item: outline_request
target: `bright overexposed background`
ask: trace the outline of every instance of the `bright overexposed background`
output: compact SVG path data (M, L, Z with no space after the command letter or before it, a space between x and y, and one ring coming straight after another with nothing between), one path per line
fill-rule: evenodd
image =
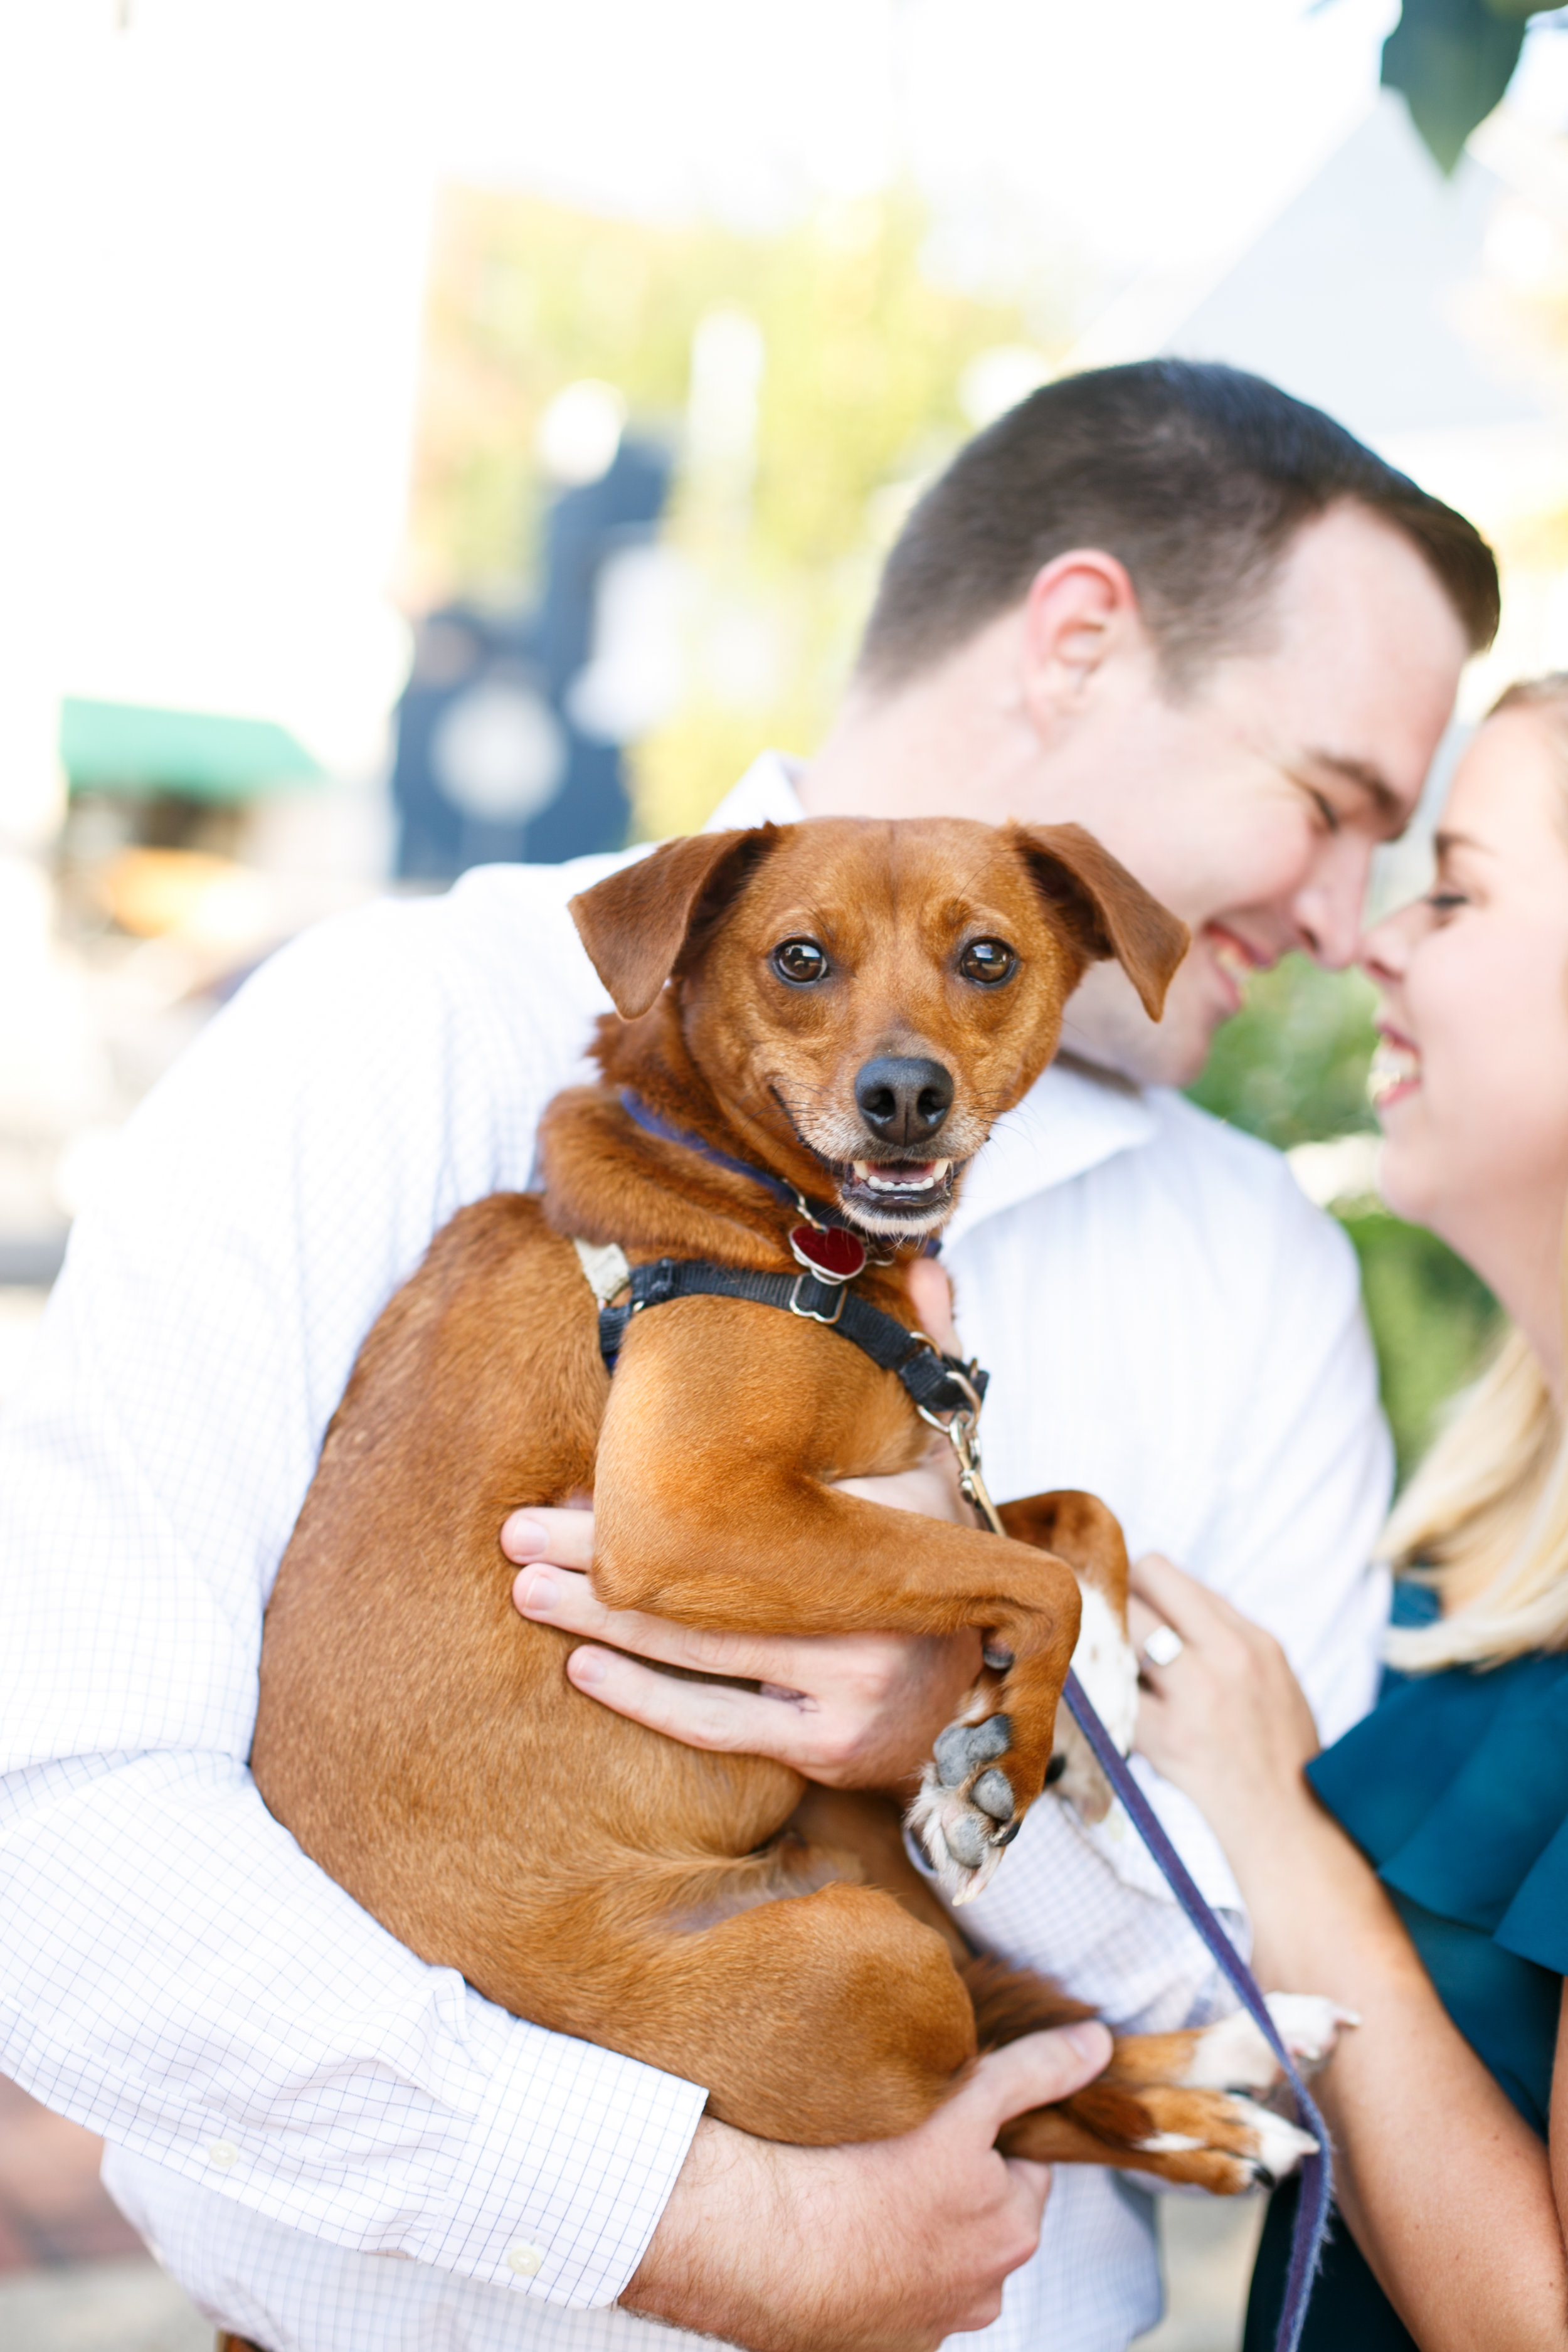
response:
M1479 522L1500 551L1508 596L1503 637L1464 689L1470 717L1509 675L1568 661L1568 36L1537 28L1508 98L1446 181L1377 78L1393 0L0 0L0 1394L23 1381L28 1339L75 1206L113 1176L115 1136L136 1101L247 969L303 923L398 882L398 824L390 788L399 696L450 656L443 612L497 633L502 690L468 714L479 799L544 791L564 710L623 764L634 831L696 824L764 741L808 754L840 685L881 553L910 500L967 433L1055 373L1163 351L1237 361L1321 404ZM1341 1209L1363 1252L1392 1413L1406 1457L1486 1333L1488 1302L1369 1200L1364 1005L1354 988L1289 969L1262 983L1205 1082L1211 1105L1293 1151L1303 1182ZM587 653L550 717L521 654L558 500L605 476L624 429L670 469L663 519L604 567ZM67 788L61 705L197 715L294 747L266 787L201 803ZM1159 2337L1167 2352L1215 2352L1234 2341L1234 2260L1207 2317L1200 2224L1179 2311Z

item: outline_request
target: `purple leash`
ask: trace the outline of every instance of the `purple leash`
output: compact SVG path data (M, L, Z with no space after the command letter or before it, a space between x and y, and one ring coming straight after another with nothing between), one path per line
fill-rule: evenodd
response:
M1298 2352L1310 2292L1327 2231L1331 2198L1331 2146L1321 2117L1275 2025L1258 1985L1200 1892L1076 1676L1069 1670L1062 1696L1120 1801L1170 1885L1182 1910L1278 2057L1298 2105L1298 2122L1318 2140L1320 2153L1304 2160L1284 2299L1276 2337L1275 2352Z

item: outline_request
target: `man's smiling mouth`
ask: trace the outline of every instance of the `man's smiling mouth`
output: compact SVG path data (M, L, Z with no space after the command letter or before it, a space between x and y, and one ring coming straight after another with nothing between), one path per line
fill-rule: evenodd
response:
M1245 1002L1247 986L1258 971L1263 968L1266 961L1228 930L1211 924L1205 926L1203 935L1208 947L1211 959L1232 997L1234 1010L1239 1010Z

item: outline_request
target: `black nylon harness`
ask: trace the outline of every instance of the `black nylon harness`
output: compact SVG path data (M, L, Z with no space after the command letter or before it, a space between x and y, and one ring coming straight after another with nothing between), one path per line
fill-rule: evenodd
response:
M796 1276L728 1266L710 1262L662 1259L631 1269L626 1303L603 1306L599 1313L599 1349L612 1373L631 1318L650 1307L697 1296L720 1296L766 1305L825 1325L862 1349L880 1369L893 1372L921 1412L938 1414L977 1411L990 1376L976 1364L942 1354L931 1340L857 1296L849 1285L828 1282L807 1269Z
M806 1233L798 1227L790 1243L804 1269L797 1276L668 1257L626 1271L626 1280L615 1291L599 1290L599 1349L612 1374L631 1318L647 1307L694 1296L721 1296L769 1306L821 1324L859 1347L880 1369L893 1372L923 1416L944 1427L941 1416L952 1416L953 1432L978 1416L990 1376L975 1363L942 1354L931 1340L854 1294L854 1276L823 1274L800 1247ZM782 1178L724 1151L699 1134L670 1123L627 1087L621 1090L622 1107L637 1126L664 1141L676 1143L769 1191L818 1233L848 1233L825 1204L809 1199ZM863 1269L866 1253L858 1235L854 1245ZM929 1240L924 1251L932 1254L939 1244Z

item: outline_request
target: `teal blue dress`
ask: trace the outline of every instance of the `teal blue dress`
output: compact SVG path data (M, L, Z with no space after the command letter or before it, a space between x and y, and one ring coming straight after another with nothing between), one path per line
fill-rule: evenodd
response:
M1531 1654L1489 1670L1457 1668L1413 1677L1387 1670L1374 1711L1306 1768L1320 1798L1372 1863L1394 1900L1448 2014L1531 2127L1545 2139L1563 1976L1568 1973L1568 1654ZM1337 2219L1308 2314L1302 2352L1399 2352L1415 2345L1344 2227ZM1243 2352L1269 2352L1283 2294L1296 2193L1292 2183L1272 2199L1254 2274ZM1432 1622L1437 1602L1425 1587L1397 1586L1393 1622L1403 1625Z

